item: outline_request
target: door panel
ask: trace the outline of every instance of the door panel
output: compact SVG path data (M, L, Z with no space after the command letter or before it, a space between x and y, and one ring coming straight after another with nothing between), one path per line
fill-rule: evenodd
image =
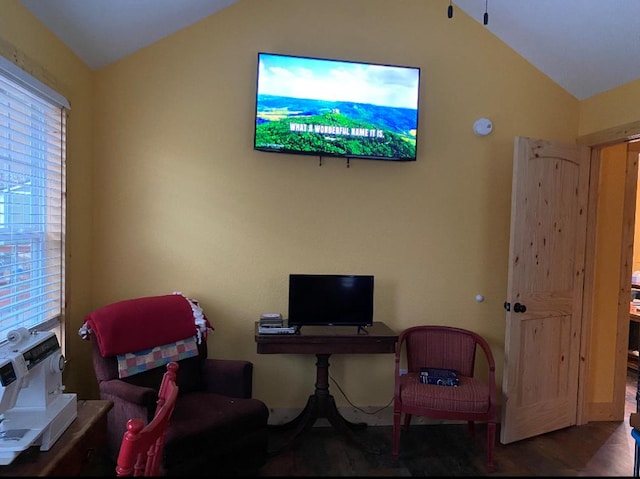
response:
M504 444L576 424L582 301L584 273L589 167L589 147L562 144L518 136L515 141L512 192L511 228L507 300L511 305L506 314L501 440Z

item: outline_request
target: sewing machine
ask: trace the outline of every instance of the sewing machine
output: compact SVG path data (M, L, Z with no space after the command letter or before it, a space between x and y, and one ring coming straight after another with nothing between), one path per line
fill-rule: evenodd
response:
M25 327L7 333L7 341L0 346L0 465L10 464L22 451L32 446L39 446L40 450L47 451L69 426L77 416L77 394L63 393L62 374L65 362L56 335L51 332L29 332Z

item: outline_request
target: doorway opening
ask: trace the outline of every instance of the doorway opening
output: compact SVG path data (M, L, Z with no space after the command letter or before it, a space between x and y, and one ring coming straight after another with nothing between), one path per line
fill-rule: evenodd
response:
M633 269L634 249L635 237L636 196L638 185L638 166L640 122L622 128L618 128L580 138L579 143L592 147L591 162L591 181L589 207L587 261L585 265L585 294L582 336L582 351L587 359L581 373L583 386L579 399L578 425L593 421L621 420L625 419L628 376L633 374L629 369L631 277Z

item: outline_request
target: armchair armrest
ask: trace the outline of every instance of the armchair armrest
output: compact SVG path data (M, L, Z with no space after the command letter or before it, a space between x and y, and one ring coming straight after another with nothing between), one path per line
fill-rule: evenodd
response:
M253 364L245 360L223 359L217 359L207 358L203 364L203 386L206 392L210 392L238 398L252 398L252 382Z
M134 385L118 379L103 381L99 383L99 387L101 395L107 395L111 397L116 397L134 405L141 406L146 409L151 411L155 410L157 398L157 391L151 388Z

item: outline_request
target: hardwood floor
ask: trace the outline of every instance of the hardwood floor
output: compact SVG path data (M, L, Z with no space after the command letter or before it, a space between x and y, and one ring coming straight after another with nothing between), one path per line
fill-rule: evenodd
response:
M268 462L259 472L260 476L501 476L631 476L633 471L634 441L630 435L629 414L636 411L636 398L637 378L635 372L629 371L627 382L627 395L625 420L621 422L598 422L568 428L506 445L496 443L494 458L496 468L493 473L486 473L484 444L486 433L484 426L478 425L475 438L470 437L466 424L452 424L413 426L401 434L400 458L395 462L391 457L391 426L369 427L355 433L355 442L330 427L314 427L302 434L294 446L274 451ZM272 444L278 444L280 432L272 432Z
M275 430L270 433L271 458L258 472L258 476L350 476L373 477L434 476L629 476L633 474L634 442L630 434L629 414L636 411L637 375L630 370L627 379L625 420L617 422L596 422L581 426L572 427L506 445L496 442L494 457L496 470L488 474L485 467L485 453L484 444L486 433L484 426L478 424L475 440L469 435L466 424L412 426L401 434L400 458L395 462L391 457L391 426L368 427L356 433L355 441L351 441L331 427L314 427L302 434L292 447L281 449L282 433ZM88 476L114 476L115 465L107 461L99 464L85 474ZM215 464L209 471L203 471L203 475L215 475Z

